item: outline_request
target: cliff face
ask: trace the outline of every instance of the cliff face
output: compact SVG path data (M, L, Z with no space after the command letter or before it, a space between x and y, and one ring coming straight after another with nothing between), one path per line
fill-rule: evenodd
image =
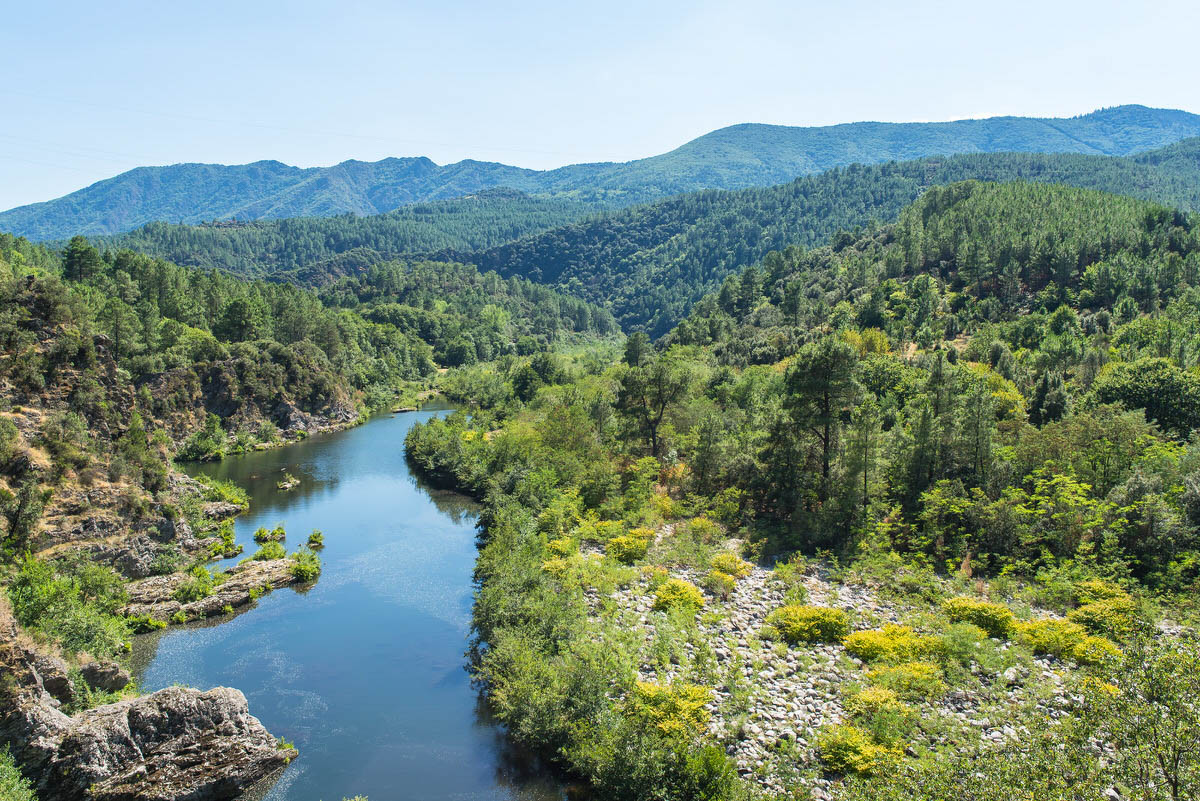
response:
M11 746L15 757L34 781L41 799L68 801L130 801L134 799L208 801L234 798L297 756L293 748L280 746L256 718L250 715L244 695L236 689L220 687L205 692L174 686L148 695L98 707L70 716L62 711L59 697L72 691L63 661L38 651L21 634L4 609L0 612L0 679L4 712L0 722L0 739Z

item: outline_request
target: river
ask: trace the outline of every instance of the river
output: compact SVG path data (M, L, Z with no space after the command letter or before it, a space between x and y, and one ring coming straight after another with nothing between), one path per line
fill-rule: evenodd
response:
M285 524L289 552L303 543L312 529L323 530L322 573L315 586L302 592L289 588L273 591L239 614L141 636L135 645L136 678L146 692L179 683L202 689L230 685L245 692L252 711L274 735L293 741L301 754L269 787L257 788L250 797L267 801L335 801L360 794L376 801L399 799L502 799L514 801L554 801L565 797L562 786L514 750L501 729L489 721L463 665L469 634L476 508L469 498L428 488L411 472L404 458L404 437L411 425L445 412L425 411L379 416L351 430L315 436L297 444L191 468L245 487L251 498L251 510L236 521L237 539L251 553L255 528ZM283 492L275 486L285 470L301 480L297 488Z

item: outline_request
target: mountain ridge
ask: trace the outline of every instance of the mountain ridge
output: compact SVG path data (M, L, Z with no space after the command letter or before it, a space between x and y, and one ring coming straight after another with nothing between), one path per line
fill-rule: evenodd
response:
M0 212L0 229L43 241L77 234L98 235L121 233L153 221L196 222L219 219L276 219L288 217L378 214L417 202L452 198L494 187L506 187L537 195L566 196L604 208L622 207L700 189L735 189L770 185L853 163L870 164L930 156L986 152L1064 152L1127 156L1200 135L1200 114L1126 104L1068 118L1001 117L928 123L855 122L809 128L748 122L711 131L668 152L632 161L577 164L541 171L470 159L441 166L424 156L391 157L372 162L350 159L328 167L294 167L272 159L236 165L192 163L135 168L56 199Z

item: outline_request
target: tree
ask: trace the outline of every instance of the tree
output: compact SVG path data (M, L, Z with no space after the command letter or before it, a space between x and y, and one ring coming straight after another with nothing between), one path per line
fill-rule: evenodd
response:
M102 263L99 252L82 236L75 236L69 242L63 254L63 270L65 279L76 281L87 281L99 275L102 269Z
M652 455L657 458L661 450L660 428L670 406L681 398L690 384L692 377L692 369L689 365L669 354L664 354L655 358L646 366L626 367L621 376L618 397L618 408L635 421Z
M823 504L830 495L833 457L843 423L861 390L856 380L857 360L854 348L835 336L827 336L821 340L804 346L797 355L795 364L788 372L786 379L786 408L797 425L815 437L820 453L821 480L818 489L818 501Z
M644 332L636 331L627 338L624 353L624 363L631 367L640 367L652 354L649 338Z

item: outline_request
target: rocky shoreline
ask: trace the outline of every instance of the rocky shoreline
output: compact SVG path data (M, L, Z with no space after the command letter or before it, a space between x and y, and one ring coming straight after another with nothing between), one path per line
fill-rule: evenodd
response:
M61 706L76 691L63 660L42 651L24 636L5 610L0 610L0 678L4 687L4 712L0 720L0 737L12 750L13 756L33 780L40 798L64 801L176 801L220 801L233 798L288 763L297 754L293 747L278 742L249 711L244 695L236 689L220 687L204 692L192 688L172 687L68 715ZM128 683L129 675L112 663L101 663L96 669L81 671L86 680L108 690Z

